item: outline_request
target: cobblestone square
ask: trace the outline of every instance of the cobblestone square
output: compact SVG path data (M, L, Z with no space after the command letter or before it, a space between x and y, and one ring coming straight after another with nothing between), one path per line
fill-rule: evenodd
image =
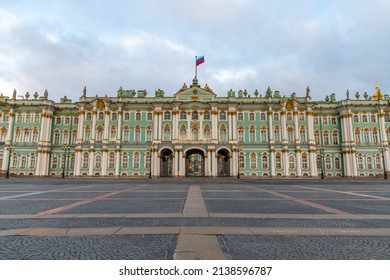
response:
M319 180L305 179L284 180L240 179L215 179L201 178L171 179L167 178L153 179L106 179L94 178L80 179L38 179L12 178L8 180L0 179L0 259L217 259L330 259L334 260L365 259L390 259L390 187L388 181L381 179L366 180L334 179Z

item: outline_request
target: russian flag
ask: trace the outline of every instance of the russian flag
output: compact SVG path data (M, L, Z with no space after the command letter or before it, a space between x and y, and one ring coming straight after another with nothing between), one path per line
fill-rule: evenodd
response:
M196 66L198 66L203 63L205 62L204 56L199 56L201 57L196 57Z

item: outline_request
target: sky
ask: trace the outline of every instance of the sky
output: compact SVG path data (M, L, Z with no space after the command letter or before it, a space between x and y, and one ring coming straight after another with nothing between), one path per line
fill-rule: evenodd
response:
M390 92L389 66L390 62L390 1L386 0L229 0L145 0L141 1L123 0L102 1L98 0L1 0L0 5L0 93L10 96L15 88L18 96L29 92L31 96L37 91L41 96L46 88L50 99L57 101L65 95L74 102L78 100L85 85L89 96L115 96L120 86L126 89L146 89L149 96L153 96L156 89L163 89L166 96L173 96L185 82L189 86L195 74L195 56L205 55L205 63L198 66L198 80L203 87L206 83L220 97L226 96L230 89L236 91L246 89L251 96L256 89L264 96L268 86L286 96L294 92L299 96L304 96L306 87L310 85L312 98L316 100L324 100L326 95L336 93L336 100L343 100L348 89L353 97L356 92L374 94L376 82L384 93Z

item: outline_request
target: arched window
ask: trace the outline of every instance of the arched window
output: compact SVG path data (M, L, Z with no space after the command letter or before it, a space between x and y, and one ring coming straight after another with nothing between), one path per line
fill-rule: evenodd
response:
M204 114L204 120L210 120L210 112L209 111L205 111Z
M102 158L100 154L98 154L97 156L96 154L95 161L95 167L96 169L100 169L102 164Z
M134 140L136 143L141 141L141 130L139 126L136 126L134 130Z
M141 121L142 117L141 113L140 112L136 112L135 116L135 120L137 121Z
M327 171L328 169L328 171L332 169L331 160L331 158L330 157L326 157L325 160L325 167Z
M243 142L244 140L244 131L243 127L239 127L238 130L238 140L239 142Z
M113 152L112 151L109 155L109 159L108 168L110 169L114 169L115 167L115 153Z
M181 140L183 141L187 139L187 131L185 126L183 124L180 128L180 136L179 134L180 140Z
M386 131L386 133L388 141L390 141L390 128L387 128Z
M30 164L29 168L31 169L34 169L36 164L36 156L35 154L31 154L30 160Z
M209 125L206 125L204 128L204 135L203 135L205 139L206 140L210 140L211 138L211 134Z
M219 117L220 115L220 120L226 120L226 114L223 110L221 113L220 111Z
M294 156L290 155L289 158L289 169L291 170L295 169L295 160Z
M286 116L286 120L288 121L292 121L292 112L287 112Z
M32 143L37 143L38 141L38 129L36 128L33 129L32 138Z
M5 139L7 134L7 130L4 126L1 130L0 135L0 142L5 142Z
M148 114L147 112L147 121L152 121L153 119L153 115L150 111Z
M355 123L359 123L359 116L356 114L354 114L353 117L353 122Z
M362 156L358 156L357 161L358 168L359 170L363 170L364 169L363 158Z
M244 153L241 152L239 156L239 170L241 170L245 169L245 158Z
M52 158L52 169L57 169L58 167L58 157L55 153Z
M301 112L300 114L299 112L299 121L303 122L304 120L305 122L305 114Z
M82 166L84 169L89 168L89 156L87 152L86 151L83 155L83 161Z
M317 155L316 160L317 169L321 169L322 167L322 160L320 155Z
M366 160L367 166L368 169L371 170L373 169L373 161L371 156L367 156Z
M170 120L171 118L171 113L169 111L165 111L164 114L164 120Z
M85 133L84 138L85 141L89 142L91 138L91 131L88 125L85 129Z
M379 143L378 131L377 128L373 128L372 136L373 140L374 143L377 144Z
M116 139L116 137L117 131L115 126L112 126L110 132L110 139L111 141L115 141Z
M328 117L323 117L322 120L322 124L325 126L329 125L328 124Z
M226 142L227 140L227 132L225 126L221 126L220 131L220 141L222 142Z
M18 157L16 153L14 153L12 159L12 168L16 168L17 166L18 161Z
M337 119L334 117L332 117L331 120L331 124L333 125L337 125Z
M363 123L367 123L368 122L368 118L366 114L363 114L362 117L362 121Z
M152 142L152 129L149 125L146 130L146 141L150 142L151 140Z
M71 144L75 144L77 140L77 130L76 129L72 131L72 139L71 142L72 140Z
M86 115L86 121L91 121L92 117L92 116L91 112L87 112Z
M318 125L319 123L319 121L318 117L314 117L313 122L314 125Z
M294 140L294 128L292 127L288 127L287 130L287 138L289 139L287 139L289 143L293 142Z
M113 112L115 113L112 113L111 118L112 121L116 121L117 119L117 113Z
M252 169L256 169L257 167L257 157L256 153L251 153L250 158L250 168Z
M368 144L369 142L370 144L370 131L367 127L366 129L364 129L363 133L363 137L364 143Z
M252 144L253 143L257 140L255 138L256 132L256 128L253 126L251 126L249 132L249 140Z
M163 135L163 141L170 141L171 139L171 131L169 126L165 126L164 128Z
M104 113L103 112L99 112L98 115L98 119L99 121L103 121L104 119ZM128 112L127 114L129 115ZM125 115L126 117L126 114Z
M280 170L282 167L282 161L281 156L280 154L276 154L275 161L275 165L276 169Z
M22 121L22 114L19 113L17 116L16 122L19 123L23 122Z
M371 123L376 123L376 115L372 114L371 117Z
M67 130L66 129L63 133L63 138L62 143L64 144L68 144L69 142L69 131Z
M148 153L145 153L145 169L149 171L151 162L151 156L150 152L146 152Z
M61 117L57 117L56 120L56 125L61 125L62 119Z
M34 117L34 121L35 123L39 123L40 119L40 118L39 114L35 114Z
M261 143L262 141L264 143L268 141L268 131L267 127L262 127L260 132L261 134Z
M249 121L255 121L255 114L252 112L250 112L249 115Z
M122 169L126 169L128 168L129 158L127 154L128 153L124 153L124 154L122 158Z
M266 115L266 113L261 113L260 116L260 120L262 121L266 121L267 120Z
M187 116L186 112L185 111L181 111L180 114L180 119L182 120L186 120Z
M20 135L21 131L20 133L20 128L17 128L15 131L14 139L14 143L19 143L20 139Z
M264 169L268 169L268 157L265 155L263 155L262 158L262 168Z
M341 168L341 164L340 159L341 158L337 157L335 159L335 169L340 170Z
M300 130L300 141L302 142L306 142L306 132L305 127L301 127Z
M197 111L193 111L192 114L192 120L198 120L198 118L199 116Z
M274 141L276 142L280 142L280 130L279 126L275 126L274 129Z
M241 112L237 114L237 117L238 121L243 121L243 112L242 114Z
M385 122L390 122L390 114L385 114L384 118L385 120Z
M306 170L307 168L308 170L308 159L306 154L303 154L301 160L302 164L302 168Z
M192 128L192 139L193 141L197 141L199 140L198 137L198 128L195 124Z
M338 132L337 130L333 130L332 135L332 139L333 145L338 145L338 141L339 143L338 138L339 140Z
M60 131L56 130L54 133L54 145L59 145L60 141Z
M356 128L354 132L355 136L355 143L359 144L361 143L360 134L360 129L358 128Z
M27 158L24 154L21 158L20 164L20 168L22 169L26 168L27 162Z
M274 121L279 121L280 120L279 113L274 113L273 118Z
M31 121L31 114L27 114L26 117L25 123L26 121L26 123L30 123Z
M137 152L136 151L133 155L133 168L135 169L139 169L140 165L140 154Z
M377 154L375 157L375 166L377 170L381 170L382 169L381 156Z
M29 141L30 136L30 132L28 128L24 129L23 143L28 143Z
M99 126L96 131L96 141L100 142L103 141L103 128L100 126Z
M324 140L324 145L329 145L329 133L326 129L323 134Z

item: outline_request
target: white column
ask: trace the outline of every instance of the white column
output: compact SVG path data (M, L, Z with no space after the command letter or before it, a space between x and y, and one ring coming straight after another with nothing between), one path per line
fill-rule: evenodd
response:
M297 147L296 152L296 160L297 172L297 176L302 176L302 162L301 151L299 147Z
M316 161L316 154L315 149L310 149L309 152L309 156L310 172L310 176L315 177L318 175Z
M115 175L117 176L121 175L119 173L120 166L121 160L120 162L121 156L120 149L118 145L116 148L116 156L115 161L116 159L115 168Z
M179 158L179 153L177 148L174 148L174 154L172 170L172 176L174 177L178 177L179 173L178 175Z
M212 166L213 170L212 173L215 178L217 175L218 170L217 169L217 163L216 152L215 147L212 151L212 156L211 154L212 160Z
M192 133L191 128L190 119L190 115L187 114L187 140L192 140L191 133Z
M288 155L289 155L287 151L283 151L282 153L283 167L284 172L284 176L289 176L290 173L289 168L289 160Z
M172 140L178 140L178 120L179 112L177 108L176 107L173 111L172 115L173 119L172 124L173 122L172 133Z
M90 150L89 157L89 170L88 175L91 176L93 175L94 161L94 150Z
M232 117L232 124L233 122L232 131L232 139L233 141L237 141L237 112L233 112Z
M109 140L109 118L110 116L109 109L107 106L105 109L104 130L103 141L103 144L107 144Z
M281 116L282 132L282 143L285 144L287 143L287 133L286 116L286 112L284 107L283 107L281 112Z
M118 146L121 142L122 136L122 124L123 114L122 109L123 108L119 107L118 112L118 119L117 136L116 143ZM142 131L140 132L144 134L140 136L146 137L146 127L144 131L140 130Z
M227 112L228 116L228 141L231 141L232 139L232 115L230 111Z
M163 132L162 121L163 113L161 112L159 112L158 125L158 138L161 142L162 138L162 130Z
M153 140L157 140L158 138L158 124L159 114L158 112L154 112L154 116L153 123L154 121L153 130Z
M314 132L313 128L314 126L313 117L313 113L311 108L307 108L307 122L308 124L307 129L307 133L308 141L309 145L315 145Z
M154 176L156 177L160 177L159 167L160 163L160 159L158 155L158 151L159 150L155 149L153 151L153 166L152 171Z
M96 107L94 107L92 113L92 124L91 135L92 133L91 138L91 143L94 143L96 138L96 124L97 114Z
M273 128L273 124L272 117L273 119L272 107L269 107L268 116L268 127L269 127L268 131L269 137L268 137L270 144L273 144L274 142Z
M201 113L199 113L199 140L202 141L203 141L203 122L204 116L203 112Z
M274 148L271 148L270 153L270 167L271 175L273 178L276 174L275 169L275 152Z
M101 175L103 176L107 175L107 167L108 153L107 148L103 148L102 158L102 162Z
M217 110L213 107L211 111L212 121L212 141L218 141L218 129Z
M296 107L294 107L294 114L293 112L294 120L294 125L295 139L295 143L298 144L300 140L299 137L299 130L298 115L298 111Z

